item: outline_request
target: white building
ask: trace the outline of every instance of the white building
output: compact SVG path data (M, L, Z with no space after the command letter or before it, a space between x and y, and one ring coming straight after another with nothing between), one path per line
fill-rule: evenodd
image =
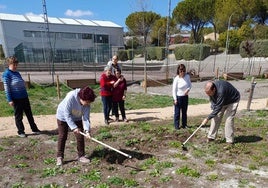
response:
M49 61L53 61L53 63L63 63L82 64L107 63L111 56L119 49L124 48L123 33L123 27L120 26L110 21L85 20L79 19L60 18L48 17L48 24L42 16L31 16L0 13L0 41L3 47L5 56L16 55L20 63L21 62L32 64L37 63L46 63Z

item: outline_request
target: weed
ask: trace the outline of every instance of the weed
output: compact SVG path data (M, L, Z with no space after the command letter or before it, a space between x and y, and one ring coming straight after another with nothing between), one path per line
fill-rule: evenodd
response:
M136 180L132 179L124 179L124 187L135 187L139 185L139 184Z
M97 188L109 188L109 185L106 183L101 183L99 184L98 184L94 187Z
M164 161L163 162L159 162L156 164L156 168L170 168L174 166L172 162Z
M152 158L147 159L142 163L141 168L145 170L146 169L150 166L155 164L159 161L154 157L150 157Z
M181 142L177 141L171 141L170 143L169 141L169 146L175 148L181 148Z
M27 159L29 158L24 155L17 155L17 154L13 156L14 159L21 160Z
M136 144L140 143L140 140L136 138L132 138L134 139L127 140L125 143L126 146L132 146Z
M114 185L123 186L124 185L124 181L123 178L122 178L115 176L111 176L113 177L109 177L108 180L109 183Z
M160 182L165 183L163 182L167 182L173 179L173 178L169 176L165 176L160 178Z
M81 170L77 167L73 167L67 170L68 175L69 174L74 174L79 172Z
M61 174L65 173L65 170L61 168L55 167L51 168L47 168L43 169L42 176L43 178L52 176L56 176L57 174Z
M63 188L66 186L61 186L55 183L51 183L53 184L48 184L38 187L39 188Z
M12 165L13 168L25 168L30 166L26 163L18 163L20 164Z
M157 177L161 176L161 171L158 169L154 169L148 174L153 177Z
M248 168L251 170L257 170L258 169L256 165L251 163L251 164L248 165Z
M209 159L205 161L205 164L212 168L213 167L215 166L215 161L210 159Z
M87 173L80 176L80 179L83 180L88 180L96 182L100 182L101 178L101 172L97 170L92 170Z
M56 163L56 159L54 158L46 158L48 159L44 159L44 164L48 165L53 164L54 164Z
M216 174L211 174L207 176L207 179L211 181L216 181L218 179L218 175Z
M176 174L182 174L186 176L195 177L197 178L200 177L201 173L200 175L200 172L197 171L188 167L189 166L183 166L183 167L176 169Z

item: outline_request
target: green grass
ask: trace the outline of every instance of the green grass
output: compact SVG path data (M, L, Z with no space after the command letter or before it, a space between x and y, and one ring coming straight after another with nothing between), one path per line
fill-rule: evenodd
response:
M60 98L58 95L56 86L43 86L35 84L32 84L28 92L33 114L36 115L48 115L55 114L58 105L65 96L67 92L71 91L71 89L64 85L60 85ZM152 95L141 93L128 93L127 99L125 104L126 110L132 110L146 108L160 108L174 105L172 100L173 100L171 96L159 95ZM0 105L1 109L0 113L0 117L13 116L13 108L8 105L5 95L4 91L0 91ZM89 87L94 89L95 93L98 97L96 99L91 105L91 112L95 113L98 112L102 112L102 106L101 99L99 95L99 85L93 85ZM199 99L189 98L189 105L195 104L208 103L208 100L203 99Z

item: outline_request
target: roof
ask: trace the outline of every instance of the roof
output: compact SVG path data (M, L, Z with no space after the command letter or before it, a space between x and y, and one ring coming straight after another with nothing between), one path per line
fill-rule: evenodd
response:
M52 24L59 24L76 25L93 26L112 27L123 27L110 21L94 20L80 19L64 18L48 17L48 22ZM15 21L27 22L36 23L44 23L44 17L40 15L41 16L35 15L37 16L22 15L12 14L0 13L0 20Z

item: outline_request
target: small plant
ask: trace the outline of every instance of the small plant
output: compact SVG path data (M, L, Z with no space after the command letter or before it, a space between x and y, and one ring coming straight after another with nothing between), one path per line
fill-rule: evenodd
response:
M197 178L200 177L201 174L197 171L188 167L189 166L184 166L180 168L179 167L176 171L176 174L182 174L186 176L195 177Z
M155 169L148 174L151 174L149 175L153 177L157 177L161 176L161 171L159 169Z
M45 178L45 177L56 176L57 174L61 174L65 173L65 170L61 168L55 167L53 168L47 168L43 169L42 177Z
M181 143L178 141L171 141L169 144L170 147L177 148L181 148Z
M252 164L249 164L248 168L251 170L257 170L258 169L256 165L251 163Z
M165 183L163 182L167 182L173 179L171 178L173 177L167 176L163 177L161 177L160 180L160 182Z
M29 158L24 155L14 155L13 158L19 160L24 160Z
M110 177L108 180L109 183L115 185L119 186L123 186L124 184L124 179L116 176L112 176L114 177Z
M48 165L53 164L54 164L56 163L56 159L54 158L46 158L48 159L44 159L44 164Z
M209 159L205 161L205 164L209 166L210 167L214 167L215 165L215 161L210 159Z
M97 170L92 170L88 172L89 173L84 174L79 178L83 180L88 180L96 182L100 182L101 178L101 172Z
M79 172L81 170L77 167L73 167L67 170L68 175L69 174L74 174Z
M128 140L125 142L125 145L129 147L130 146L132 146L139 143L141 141L139 139L135 138Z
M218 175L216 174L211 174L207 176L207 179L211 181L216 181L218 179Z
M18 163L20 164L12 165L13 168L25 168L30 166L26 163Z

